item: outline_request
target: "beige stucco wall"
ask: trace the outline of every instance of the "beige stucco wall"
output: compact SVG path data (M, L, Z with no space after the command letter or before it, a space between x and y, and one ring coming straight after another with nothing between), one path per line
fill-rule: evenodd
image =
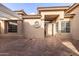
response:
M58 20L55 22L54 23L54 30L56 33L55 34L56 37L67 38L71 38L71 32L69 33L62 33L61 30L61 22L64 21L71 21L71 19L69 18L63 18L62 20ZM59 22L58 27L58 32L56 32L56 26L56 22Z
M79 26L78 28L79 24L79 6L76 8L71 12L69 13L74 14L75 14L74 18L71 19L71 30L72 38L78 40L79 40Z
M41 11L41 13L40 13L42 17L40 18L43 19L44 19L45 15L60 15L60 18L64 18L64 11Z
M48 28L49 28L47 35L48 33L48 35L52 35L52 30L53 32L53 36L58 36L59 38L59 36L63 38L71 38L71 33L61 33L61 22L64 21L71 21L71 18L64 18L64 14L65 16L64 11L43 11L41 12L42 18L40 19L44 20L46 18L43 16L48 15L59 15L57 19L54 19L55 20L57 21L52 21L52 23L50 23ZM56 32L56 22L58 22L58 28L59 32ZM50 25L53 25L53 31L52 28L51 29L52 26ZM52 20L53 20L53 19L52 19Z
M41 11L41 13L40 13L42 17L40 18L43 20L45 20L45 15L59 15L57 19L52 19L53 21L52 22L53 26L53 35L56 35L57 34L56 29L56 22L59 22L59 26L58 24L59 28L58 30L61 31L61 20L59 19L64 19L64 11ZM50 31L49 31L48 35L52 34L52 31ZM49 27L49 29L51 29L52 30L51 28L51 24ZM55 20L56 20L56 21L55 22Z
M61 33L61 32L56 35L57 36L59 36L63 38L71 38L71 26L70 28L70 32L68 33ZM71 25L71 18L63 18L65 19L61 20L61 22L64 21L70 21L70 27ZM61 26L61 23L60 24Z
M17 21L17 34L22 34L23 36L23 21Z
M41 19L24 19L24 29L25 37L28 38L44 38L44 21L41 21ZM36 21L38 21L40 25L40 26L41 27L37 28L34 26Z

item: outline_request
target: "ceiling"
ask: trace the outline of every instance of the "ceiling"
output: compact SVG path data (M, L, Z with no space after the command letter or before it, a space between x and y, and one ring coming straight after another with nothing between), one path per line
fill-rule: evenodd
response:
M45 20L47 21L51 21L56 20L56 18L60 15L45 15Z

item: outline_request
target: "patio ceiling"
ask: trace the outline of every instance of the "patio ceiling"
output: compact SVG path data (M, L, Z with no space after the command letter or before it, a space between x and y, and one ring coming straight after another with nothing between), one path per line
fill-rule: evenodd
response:
M45 15L45 20L48 21L52 21L56 20L56 18L60 15Z
M0 5L0 17L11 19L14 19L12 18L17 19L21 19L18 14L17 14L8 8L1 4Z
M0 20L8 20L8 18L3 16L4 15L0 14Z

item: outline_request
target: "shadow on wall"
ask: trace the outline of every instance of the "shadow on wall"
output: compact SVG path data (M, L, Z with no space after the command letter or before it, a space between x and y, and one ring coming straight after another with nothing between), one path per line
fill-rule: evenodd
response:
M71 32L73 39L79 40L79 26L78 28L79 22L79 12L77 12L77 13L72 20L71 25Z
M39 28L35 28L33 24L32 26L29 22L25 22L24 25L24 30L26 39L27 38L44 38L44 30L45 29L41 28L41 25Z

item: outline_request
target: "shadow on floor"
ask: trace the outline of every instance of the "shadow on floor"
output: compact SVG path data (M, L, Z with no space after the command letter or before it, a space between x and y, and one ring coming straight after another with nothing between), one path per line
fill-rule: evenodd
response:
M0 55L4 55L15 56L78 56L78 54L73 51L72 48L68 48L66 45L62 44L62 42L66 42L67 41L72 43L72 41L70 39L68 40L69 39L65 40L67 39L62 40L61 38L51 37L47 37L49 38L41 39L30 39L32 40L28 39L18 39L14 40L8 39L2 40L0 39L1 40L0 47Z

